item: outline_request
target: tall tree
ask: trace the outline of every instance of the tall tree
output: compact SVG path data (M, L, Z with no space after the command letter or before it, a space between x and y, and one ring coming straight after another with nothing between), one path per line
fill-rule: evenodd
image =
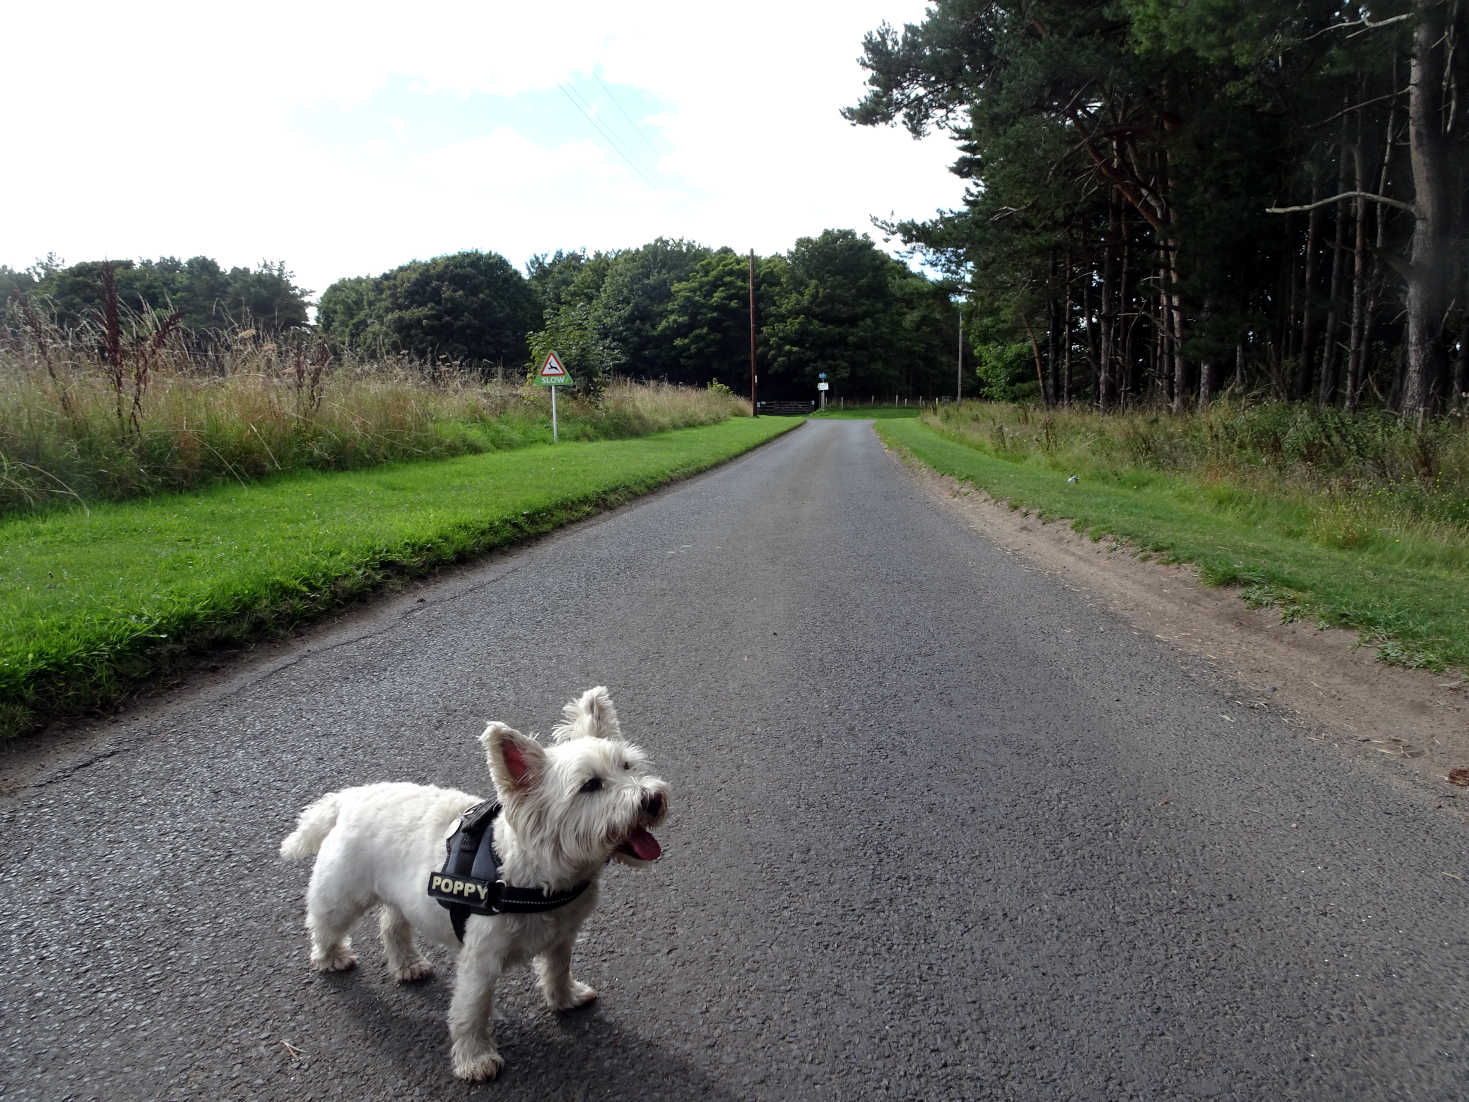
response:
M770 382L774 390L802 396L815 395L819 375L825 373L833 391L864 397L898 394L903 385L901 311L893 283L897 263L877 249L868 237L846 230L826 230L816 238L799 238L787 255L784 295L772 306L763 325L769 332L772 366Z
M522 276L498 253L463 252L401 267L387 277L385 324L403 350L422 357L440 357L480 365L524 363L528 354L524 336L535 320L535 298Z
M696 243L661 237L646 245L612 255L592 306L592 318L600 338L621 349L627 372L638 378L665 378L682 382L680 358L658 331L673 295L673 286L691 276L700 261L711 254L709 249Z

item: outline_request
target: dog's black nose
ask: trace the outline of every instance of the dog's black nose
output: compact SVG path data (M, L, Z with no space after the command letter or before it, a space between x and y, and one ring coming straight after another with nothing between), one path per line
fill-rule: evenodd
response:
M650 818L655 819L662 815L664 806L664 800L661 794L656 792L645 795L642 804L643 812Z

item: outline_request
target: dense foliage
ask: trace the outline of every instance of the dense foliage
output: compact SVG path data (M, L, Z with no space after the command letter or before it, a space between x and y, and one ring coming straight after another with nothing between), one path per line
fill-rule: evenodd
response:
M11 300L25 300L32 309L63 329L72 330L102 320L104 269L110 268L118 306L130 314L166 316L178 311L178 323L201 340L212 331L248 328L277 332L307 326L309 292L294 285L283 263L262 262L255 270L238 267L225 270L212 258L198 256L185 261L170 256L154 260L90 261L67 265L50 256L22 272L0 265L0 306Z
M760 394L770 398L814 398L819 374L826 373L834 395L932 396L953 390L957 311L950 301L950 285L920 276L852 230L829 230L815 238L801 238L787 254L757 258L664 237L637 248L591 254L561 251L532 258L523 279L495 254L470 253L406 265L382 276L343 279L322 295L318 321L323 333L348 348L371 353L402 351L519 373L554 349L580 388L595 394L615 375L700 385L718 382L742 394L749 391L750 283L754 268ZM494 269L494 277L448 288L436 273L468 267ZM424 299L410 306L404 302L404 286L424 287ZM483 334L493 318L503 334L493 340Z
M1103 408L1145 400L1205 404L1225 385L1348 408L1374 401L1416 417L1464 400L1469 380L1469 137L1462 107L1469 84L1469 7L1455 0L1200 0L934 0L921 24L878 28L864 42L869 93L845 114L861 125L903 123L917 135L937 126L953 134L960 152L954 171L970 182L963 209L889 227L969 286L980 372L995 396L1091 401Z
M413 261L374 278L360 277L337 281L322 294L317 321L322 333L340 344L368 353L404 353L423 361L447 361L480 369L523 364L527 355L526 334L540 315L535 291L519 273L499 254L468 251L424 261Z

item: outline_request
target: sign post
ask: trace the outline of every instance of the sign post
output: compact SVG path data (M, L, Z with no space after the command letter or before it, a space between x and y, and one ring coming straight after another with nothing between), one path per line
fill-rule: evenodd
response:
M829 389L829 385L826 381L827 375L823 372L819 374L819 381L817 385L820 398L820 409L824 411L826 407L826 393Z
M556 406L556 388L560 386L573 385L573 381L559 359L555 351L550 351L534 380L535 384L551 388L551 404L553 435L553 443L559 442Z

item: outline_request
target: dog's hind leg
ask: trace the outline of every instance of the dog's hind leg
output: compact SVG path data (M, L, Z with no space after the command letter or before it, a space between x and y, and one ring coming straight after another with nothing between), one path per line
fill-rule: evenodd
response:
M361 887L338 861L318 859L308 888L306 924L311 940L310 962L320 972L344 971L353 968L357 962L347 933L372 902L371 896L363 894Z
M430 977L433 973L433 965L417 951L413 941L413 929L397 907L384 903L380 910L380 933L389 969L394 979L399 982L412 982Z

